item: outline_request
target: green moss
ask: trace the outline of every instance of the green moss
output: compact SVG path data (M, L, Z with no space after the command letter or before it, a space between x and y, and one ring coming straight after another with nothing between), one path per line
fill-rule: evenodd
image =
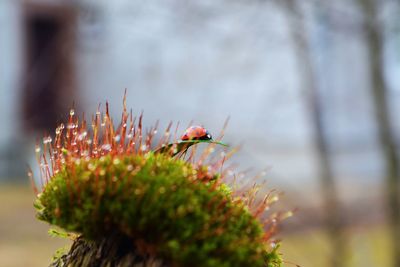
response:
M217 183L217 178L206 181L198 178L197 171L189 164L166 155L150 153L143 155L121 156L106 156L99 159L79 160L54 175L36 201L35 206L38 212L38 218L65 229L82 234L87 240L94 240L116 231L124 234L155 252L157 256L178 266L264 266L273 267L280 266L281 261L276 249L270 251L263 239L263 231L261 223L251 214L242 202L232 200L231 191L226 185Z

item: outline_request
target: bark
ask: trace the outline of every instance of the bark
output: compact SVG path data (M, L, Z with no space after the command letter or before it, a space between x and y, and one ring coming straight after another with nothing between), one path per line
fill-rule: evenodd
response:
M325 226L328 233L332 248L332 254L330 260L330 265L334 267L343 266L347 259L347 242L344 231L343 220L337 195L336 188L329 152L329 148L323 121L323 109L314 71L311 50L307 37L307 32L299 5L301 1L291 0L284 0L282 3L287 13L288 20L295 51L297 58L298 70L300 74L302 86L306 94L307 109L311 120L314 136L314 145L316 157L318 164L318 176L320 180L320 187L324 198Z
M109 267L113 266L118 267L168 267L168 265L157 259L149 255L144 255L138 252L138 251L132 240L125 236L117 234L111 234L103 238L93 241L86 240L82 237L77 238L73 243L69 252L54 260L50 265L50 267Z
M400 267L400 179L399 156L397 153L395 139L390 119L390 110L387 95L388 89L384 79L383 56L383 39L381 26L377 18L378 10L377 2L373 0L359 0L360 7L364 14L364 30L369 59L369 74L372 82L371 91L373 98L375 109L375 113L378 129L378 136L382 149L385 165L385 174L386 178L385 187L387 210L393 247L393 266Z

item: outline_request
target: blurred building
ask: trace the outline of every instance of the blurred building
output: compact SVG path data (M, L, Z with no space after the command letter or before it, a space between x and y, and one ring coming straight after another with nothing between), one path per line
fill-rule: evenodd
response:
M1 35L2 43L0 48L3 61L1 65L2 80L1 89L1 113L0 117L3 125L0 140L0 177L5 178L25 177L27 157L26 142L31 143L35 135L42 134L55 127L60 118L60 114L65 113L76 92L77 84L75 57L76 57L76 38L77 8L66 1L1 1L0 6Z

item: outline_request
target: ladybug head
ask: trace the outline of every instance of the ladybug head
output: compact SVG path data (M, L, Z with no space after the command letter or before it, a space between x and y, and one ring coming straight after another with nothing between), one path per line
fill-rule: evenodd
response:
M204 137L205 140L211 140L212 138L211 134L207 131L206 132L206 133Z

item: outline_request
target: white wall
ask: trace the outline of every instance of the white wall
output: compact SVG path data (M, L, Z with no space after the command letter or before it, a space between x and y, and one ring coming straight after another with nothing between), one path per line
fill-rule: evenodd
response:
M162 1L150 2L121 0L99 4L101 10L99 20L102 30L90 49L82 49L79 56L83 98L87 109L94 110L99 102L110 101L114 112L119 115L124 88L128 88L128 104L137 113L144 109L146 122L180 120L185 126L192 118L197 123L203 124L213 132L217 132L227 116L232 116L225 140L235 143L245 142L240 159L244 166L255 166L259 168L273 165L274 174L282 181L295 184L299 181L313 183L315 174L311 143L312 135L301 88L285 17L279 9L272 4L224 1ZM319 72L324 91L328 134L338 146L334 146L338 168L344 177L366 175L370 180L380 173L380 162L375 160L374 127L371 118L371 109L365 70L365 51L360 36L347 33L332 34L328 51L316 51L322 42L312 36L320 36L315 18L307 17L312 39L315 43L316 65L327 68ZM347 146L358 141L364 150L356 152L348 151ZM357 160L363 154L364 160L373 162L366 168L362 167L363 163Z

